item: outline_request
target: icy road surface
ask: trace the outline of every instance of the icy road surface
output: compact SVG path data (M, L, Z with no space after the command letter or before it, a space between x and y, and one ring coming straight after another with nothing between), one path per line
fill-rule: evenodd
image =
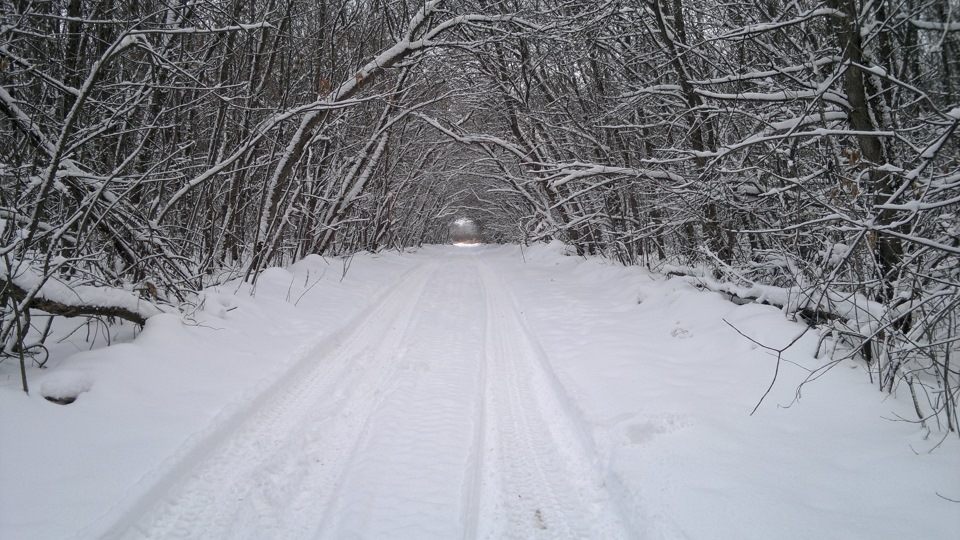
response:
M915 417L908 391L899 388L892 396L876 391L859 360L844 361L798 393L798 384L829 359L813 357L820 336L810 330L785 353L776 384L756 414L749 415L769 384L777 360L727 325L773 347L789 343L806 329L769 305L737 305L720 296L639 268L572 256L556 244L532 246L427 247L415 253L360 254L348 260L308 257L285 269L268 269L252 284L234 282L203 292L194 311L154 316L134 340L120 332L110 347L83 339L103 329L57 327L48 369L31 368L31 395L20 392L17 364L0 363L0 539L410 539L501 538L701 540L725 539L960 539L960 485L960 439L895 419ZM46 402L43 393L81 392L66 407Z

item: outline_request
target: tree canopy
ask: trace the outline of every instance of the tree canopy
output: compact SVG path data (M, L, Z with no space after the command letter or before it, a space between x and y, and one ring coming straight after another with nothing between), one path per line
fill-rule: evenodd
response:
M259 271L315 253L336 255L445 241L453 218L474 215L492 242L563 240L578 252L656 267L732 295L775 302L822 325L846 353L870 361L881 389L922 379L928 406L954 427L959 374L949 355L957 349L960 155L956 134L960 118L960 4L955 0L768 0L740 3L705 0L373 0L44 1L0 0L0 240L4 354L24 360L41 349L50 328L30 313L118 317L139 323L158 310L178 306L202 288L236 275L254 281Z

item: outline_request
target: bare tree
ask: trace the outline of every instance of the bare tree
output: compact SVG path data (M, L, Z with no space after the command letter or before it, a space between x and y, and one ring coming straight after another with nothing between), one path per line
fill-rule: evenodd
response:
M486 235L498 241L565 240L583 254L601 254L629 264L647 264L747 298L761 286L781 291L787 311L821 324L837 360L854 356L866 361L878 387L891 393L903 382L917 397L919 422L936 418L955 431L960 375L951 357L957 350L960 237L958 227L960 40L956 1L768 0L747 4L696 1L464 0L453 1L227 0L222 2L0 1L0 295L3 353L26 363L50 331L36 315L113 317L139 324L155 312L176 307L202 287L234 275L254 280L262 269L314 252L340 254L446 241L450 220L466 216L483 222Z

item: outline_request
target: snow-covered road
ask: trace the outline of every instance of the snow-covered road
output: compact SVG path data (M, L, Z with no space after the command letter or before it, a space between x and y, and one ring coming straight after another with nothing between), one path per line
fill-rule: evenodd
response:
M910 414L909 401L876 393L854 361L805 389L803 402L793 403L797 383L823 361L812 357L818 338L812 333L791 350L767 405L748 415L770 380L771 357L727 327L725 320L767 343L788 342L804 329L769 306L738 306L719 297L638 269L564 255L557 244L522 251L517 247L432 247L415 254L359 255L353 262L308 258L285 270L271 269L252 288L244 283L205 292L196 314L156 316L135 341L66 357L31 376L42 389L87 388L66 408L18 393L10 378L0 390L0 538L395 539L501 538L953 538L960 527L960 506L946 500L960 484L956 440L938 441L910 423L890 423L885 416Z
M538 340L519 319L517 304L494 270L473 253L439 262L431 261L419 266L357 321L347 336L314 349L292 380L271 390L270 396L235 429L222 433L213 448L166 491L151 496L113 526L107 535L128 538L435 538L628 537L618 506L607 492L586 430L570 413Z

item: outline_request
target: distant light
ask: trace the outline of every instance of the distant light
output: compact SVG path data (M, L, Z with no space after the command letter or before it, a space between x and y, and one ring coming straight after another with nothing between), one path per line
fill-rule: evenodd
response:
M448 241L455 245L469 246L481 244L482 240L481 225L473 218L466 216L461 216L452 221L448 226Z
M482 245L482 243L478 242L454 242L452 245L460 247L477 247Z

